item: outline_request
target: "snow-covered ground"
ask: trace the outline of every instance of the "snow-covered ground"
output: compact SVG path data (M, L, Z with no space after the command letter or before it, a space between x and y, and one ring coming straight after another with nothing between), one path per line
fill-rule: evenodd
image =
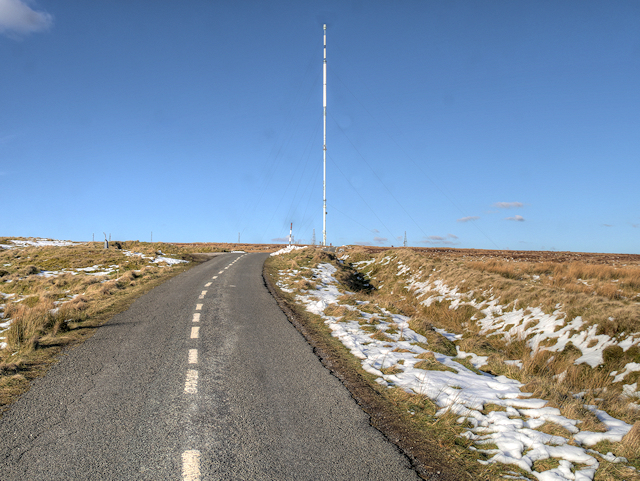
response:
M286 247L270 254L271 256L275 256L289 253L296 250L300 250L306 248L306 246L300 246L290 245Z
M403 276L407 279L405 289L419 300L423 305L428 306L435 302L448 301L452 310L464 305L471 305L484 315L471 318L481 327L479 335L492 336L500 336L506 341L527 339L526 344L534 351L561 352L570 344L581 351L582 355L573 364L585 363L594 368L603 363L603 350L609 346L619 346L625 352L633 346L640 345L640 332L622 333L614 337L603 334L597 334L598 324L588 326L579 315L568 322L562 305L558 304L554 312L546 313L539 307L528 307L515 308L513 304L505 305L490 290L479 293L461 291L460 286L450 286L437 276L437 272L426 274L421 272L413 273L409 267L398 261L397 276ZM640 364L631 362L621 372L611 371L615 382L622 382L629 373L640 370ZM352 264L361 270L376 262L375 258L368 261L363 261ZM388 265L393 259L389 255L379 261L379 265ZM630 393L632 384L623 384L623 391ZM640 398L640 391L635 390L631 397ZM479 302L474 298L477 295L487 299Z
M25 247L30 246L61 246L80 245L85 243L70 241L54 240L37 238L32 240L10 240L11 244L0 244L0 248L8 249L13 248Z
M476 307L485 317L477 319L472 318L481 328L480 335L493 336L502 336L506 341L527 339L527 345L534 351L562 352L570 343L583 354L574 361L576 365L585 363L594 368L603 363L603 352L606 347L616 345L626 351L634 345L640 345L640 332L630 333L623 333L613 338L605 334L597 335L598 323L587 327L579 315L568 322L562 305L558 304L552 314L545 313L540 307L523 307L519 309L500 304L498 299L489 292L482 293L490 299L478 302L474 299L473 294L460 292L458 286L450 287L441 280L437 279L422 281L416 281L416 276L409 278L406 289L419 299L429 293L431 294L420 302L428 307L433 302L450 301L452 310L466 304ZM611 376L615 376L614 382L622 382L629 373L640 370L640 364L632 362L626 365L621 374L616 371L611 372ZM630 385L622 385L628 391ZM640 397L640 392L636 392L637 397Z
M156 256L148 256L142 253L125 250L121 252L128 257L137 256L148 260L153 263L159 263L163 262L169 265L173 265L181 263L186 263L189 261L167 257L159 251L160 255Z
M455 359L470 356L473 364L481 365L487 360L472 353L460 353L456 358L425 349L427 339L409 328L409 318L379 308L383 315L375 315L375 333L371 328L373 315L350 305L343 305L360 316L359 320L348 320L324 314L326 307L338 303L338 298L348 292L340 290L334 276L336 268L330 264L320 264L317 268L308 270L309 279L316 283L316 288L303 291L295 297L298 302L305 305L307 310L323 317L335 336L361 361L364 369L378 377L378 383L389 386L397 386L409 392L428 396L440 408L436 415L452 412L459 416L458 423L470 425L462 435L475 442L472 448L491 456L487 462L513 464L541 480L592 480L602 459L614 463L625 463L626 459L594 451L589 448L602 440L619 442L632 426L613 417L591 405L586 405L607 428L606 432L593 432L580 430L581 421L564 417L557 408L547 407L547 400L531 398L531 394L521 391L522 384L516 380L472 371ZM516 314L521 317L519 326L537 315L539 340L554 336L562 343L576 337L569 335L570 329L553 332L557 321L562 316L559 311L550 316L536 310L530 314L503 313L494 299L482 307L487 312L485 332L510 334L503 327L514 323ZM469 302L454 288L449 288L440 282L421 283L414 279L406 287L417 295L439 289L438 294L421 301L430 303L436 298L449 298L456 303ZM598 356L589 343L594 338L601 348L612 341L588 331L577 345L584 346L582 362L592 363ZM544 423L555 423L572 433L573 444L566 437L550 435L538 430ZM549 458L557 458L560 464L557 468L539 472L532 469L534 462ZM425 357L431 357L445 370L432 370L422 368ZM293 273L281 270L278 285L286 290ZM488 403L502 408L485 414L482 410ZM440 330L448 339L455 339L457 335ZM410 269L399 264L399 273L406 274ZM518 335L517 329L510 335ZM627 370L637 368L628 365Z

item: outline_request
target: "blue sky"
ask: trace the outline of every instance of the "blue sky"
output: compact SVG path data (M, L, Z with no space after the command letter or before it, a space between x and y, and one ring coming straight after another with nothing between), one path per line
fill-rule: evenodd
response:
M328 24L327 242L341 244L401 245L406 230L409 245L465 248L640 253L640 2L408 1L93 1L0 0L0 235L87 240L106 232L114 238L178 242L237 242L267 243L284 241L293 222L295 239L308 242L322 238L322 24Z

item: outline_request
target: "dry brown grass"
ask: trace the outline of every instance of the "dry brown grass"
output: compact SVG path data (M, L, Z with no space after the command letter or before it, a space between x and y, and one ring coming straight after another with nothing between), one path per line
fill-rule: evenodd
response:
M331 304L325 308L324 313L325 315L340 318L339 320L342 321L360 320L361 318L359 311L353 310L346 307L335 304Z
M40 338L55 325L55 317L51 312L55 305L49 300L44 300L39 302L32 307L26 304L17 304L11 303L5 309L5 315L13 320L12 324L7 333L7 348L12 351L29 351L37 348Z
M417 316L419 317L414 317L408 322L411 329L427 338L429 349L437 352L451 356L456 356L457 354L456 348L454 344L442 335L435 331L432 323L423 317Z
M7 347L0 351L0 410L27 389L30 381L43 374L63 347L81 341L91 334L95 328L157 283L189 268L194 264L187 265L183 264L165 268L143 264L140 257L127 258L122 252L115 249L105 250L95 245L59 247L32 247L0 250L0 265L8 264L0 280L0 291L14 297L0 296L3 318L12 320L10 328L3 333ZM69 271L50 278L36 274L43 270L58 270L99 265L106 267L116 264L120 266L117 273L100 276L90 275L82 271L73 274Z
M636 453L640 453L640 421L636 421L632 428L622 440L622 444L627 452Z
M393 342L393 339L391 338L386 334L382 331L376 328L374 334L371 335L371 338L382 342Z
M635 298L640 290L640 266L613 266L599 263L593 264L582 262L559 263L549 262L536 263L524 262L507 262L503 260L492 259L487 261L472 261L467 263L468 267L484 272L497 274L505 278L523 281L528 280L535 276L540 276L543 284L561 288L569 292L596 295L614 300L620 300L626 298Z
M507 305L511 308L541 307L546 313L553 313L560 304L568 322L579 315L585 322L585 327L598 323L598 333L614 337L624 333L640 332L640 304L627 300L638 296L638 280L640 276L639 258L631 265L606 265L609 258L581 256L582 260L569 262L541 261L514 261L507 256L502 259L499 255L475 257L466 250L463 257L454 253L450 256L426 251L417 252L400 249L373 252L366 248L348 249L350 263L375 258L375 263L362 267L362 271L384 287L371 295L371 300L390 310L413 317L411 327L423 335L430 333L429 325L465 336L456 343L463 351L490 356L489 372L514 376L518 379L528 379L543 372L550 377L566 371L564 383L577 391L607 388L620 394L622 382L614 386L608 373L622 368L627 363L640 361L636 347L623 351L611 347L604 354L605 365L601 370L607 373L593 375L592 369L571 365L582 353L570 345L562 352L556 353L556 361L542 365L534 359L525 339L506 340L501 336L479 337L479 325L470 319L483 316L475 307L465 305L451 310L449 301L433 302L428 308L420 303L431 294L427 293L417 298L408 294L406 287L410 275L417 281L441 279L451 287L457 286L460 292L467 292L477 303L487 299L491 295L498 297L501 305ZM507 359L521 359L526 365L524 371L502 364ZM409 273L397 276L399 263L411 269ZM381 261L385 256L393 259L386 266ZM628 383L635 379L632 375L627 377Z
M598 333L613 337L624 333L640 332L640 307L636 301L638 296L636 277L640 269L637 265L606 265L603 257L592 263L584 256L578 261L565 262L530 260L514 261L495 257L480 260L472 256L448 255L440 251L437 255L405 249L372 251L368 249L346 249L349 257L345 262L368 261L375 257L376 263L360 266L360 273L378 288L371 292L357 294L356 299L370 301L369 307L377 305L392 312L410 316L411 328L428 338L427 349L455 356L457 346L463 351L489 356L488 365L481 370L521 381L525 384L522 392L530 392L532 397L549 400L548 406L558 408L566 418L581 420L580 430L603 431L607 429L584 404L592 404L621 420L631 423L638 421L639 413L628 408L629 400L620 396L622 383L612 384L611 370L621 370L628 362L640 362L640 348L633 347L624 351L618 347L609 347L603 352L604 366L593 369L586 363L577 366L573 363L583 353L569 343L562 352L532 352L525 339L506 340L500 335L486 337L480 334L478 324L473 320L484 316L475 308L464 304L452 310L450 301L434 302L428 307L420 303L436 292L428 292L417 298L405 288L410 280L421 282L439 279L478 302L498 298L505 311L538 307L550 315L561 305L567 322L579 316L586 322L583 328L598 323ZM570 439L572 434L558 425L547 423L540 430ZM415 366L424 369L447 369L431 355ZM464 337L452 344L435 331L436 326ZM605 467L597 479L617 479L609 471L620 474L620 468L611 468ZM625 377L625 384L640 380L640 372ZM628 455L632 464L640 462L639 452ZM503 362L507 360L521 360L522 368ZM410 268L409 272L398 275L400 263ZM362 322L364 329L375 333L375 327ZM471 369L476 369L467 361L455 359ZM618 455L622 448L617 443L612 450ZM573 397L576 392L583 392L583 398ZM354 296L349 296L351 305L355 305ZM528 327L536 325L539 321L531 321ZM384 341L385 335L375 334Z

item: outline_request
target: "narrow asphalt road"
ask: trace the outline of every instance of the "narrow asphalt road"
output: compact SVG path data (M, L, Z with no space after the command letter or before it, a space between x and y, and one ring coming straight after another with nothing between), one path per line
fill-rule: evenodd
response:
M404 456L373 427L339 381L323 367L300 334L290 324L264 286L261 273L265 254L229 254L217 257L174 278L137 300L131 308L100 328L92 338L66 355L0 418L0 480L206 480L390 480L419 479Z

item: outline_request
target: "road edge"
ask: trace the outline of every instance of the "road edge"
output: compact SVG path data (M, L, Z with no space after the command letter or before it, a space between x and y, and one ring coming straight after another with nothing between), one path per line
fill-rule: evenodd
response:
M287 301L279 294L266 270L266 259L261 272L265 286L289 321L304 338L325 368L344 385L358 405L369 416L369 424L376 429L406 457L417 474L423 479L430 481L453 481L461 479L460 474L451 464L451 460L444 459L445 453L425 440L417 429L409 427L397 419L397 415L380 397L361 376L358 372L348 368L343 360L328 349L322 335L311 330L301 321Z

